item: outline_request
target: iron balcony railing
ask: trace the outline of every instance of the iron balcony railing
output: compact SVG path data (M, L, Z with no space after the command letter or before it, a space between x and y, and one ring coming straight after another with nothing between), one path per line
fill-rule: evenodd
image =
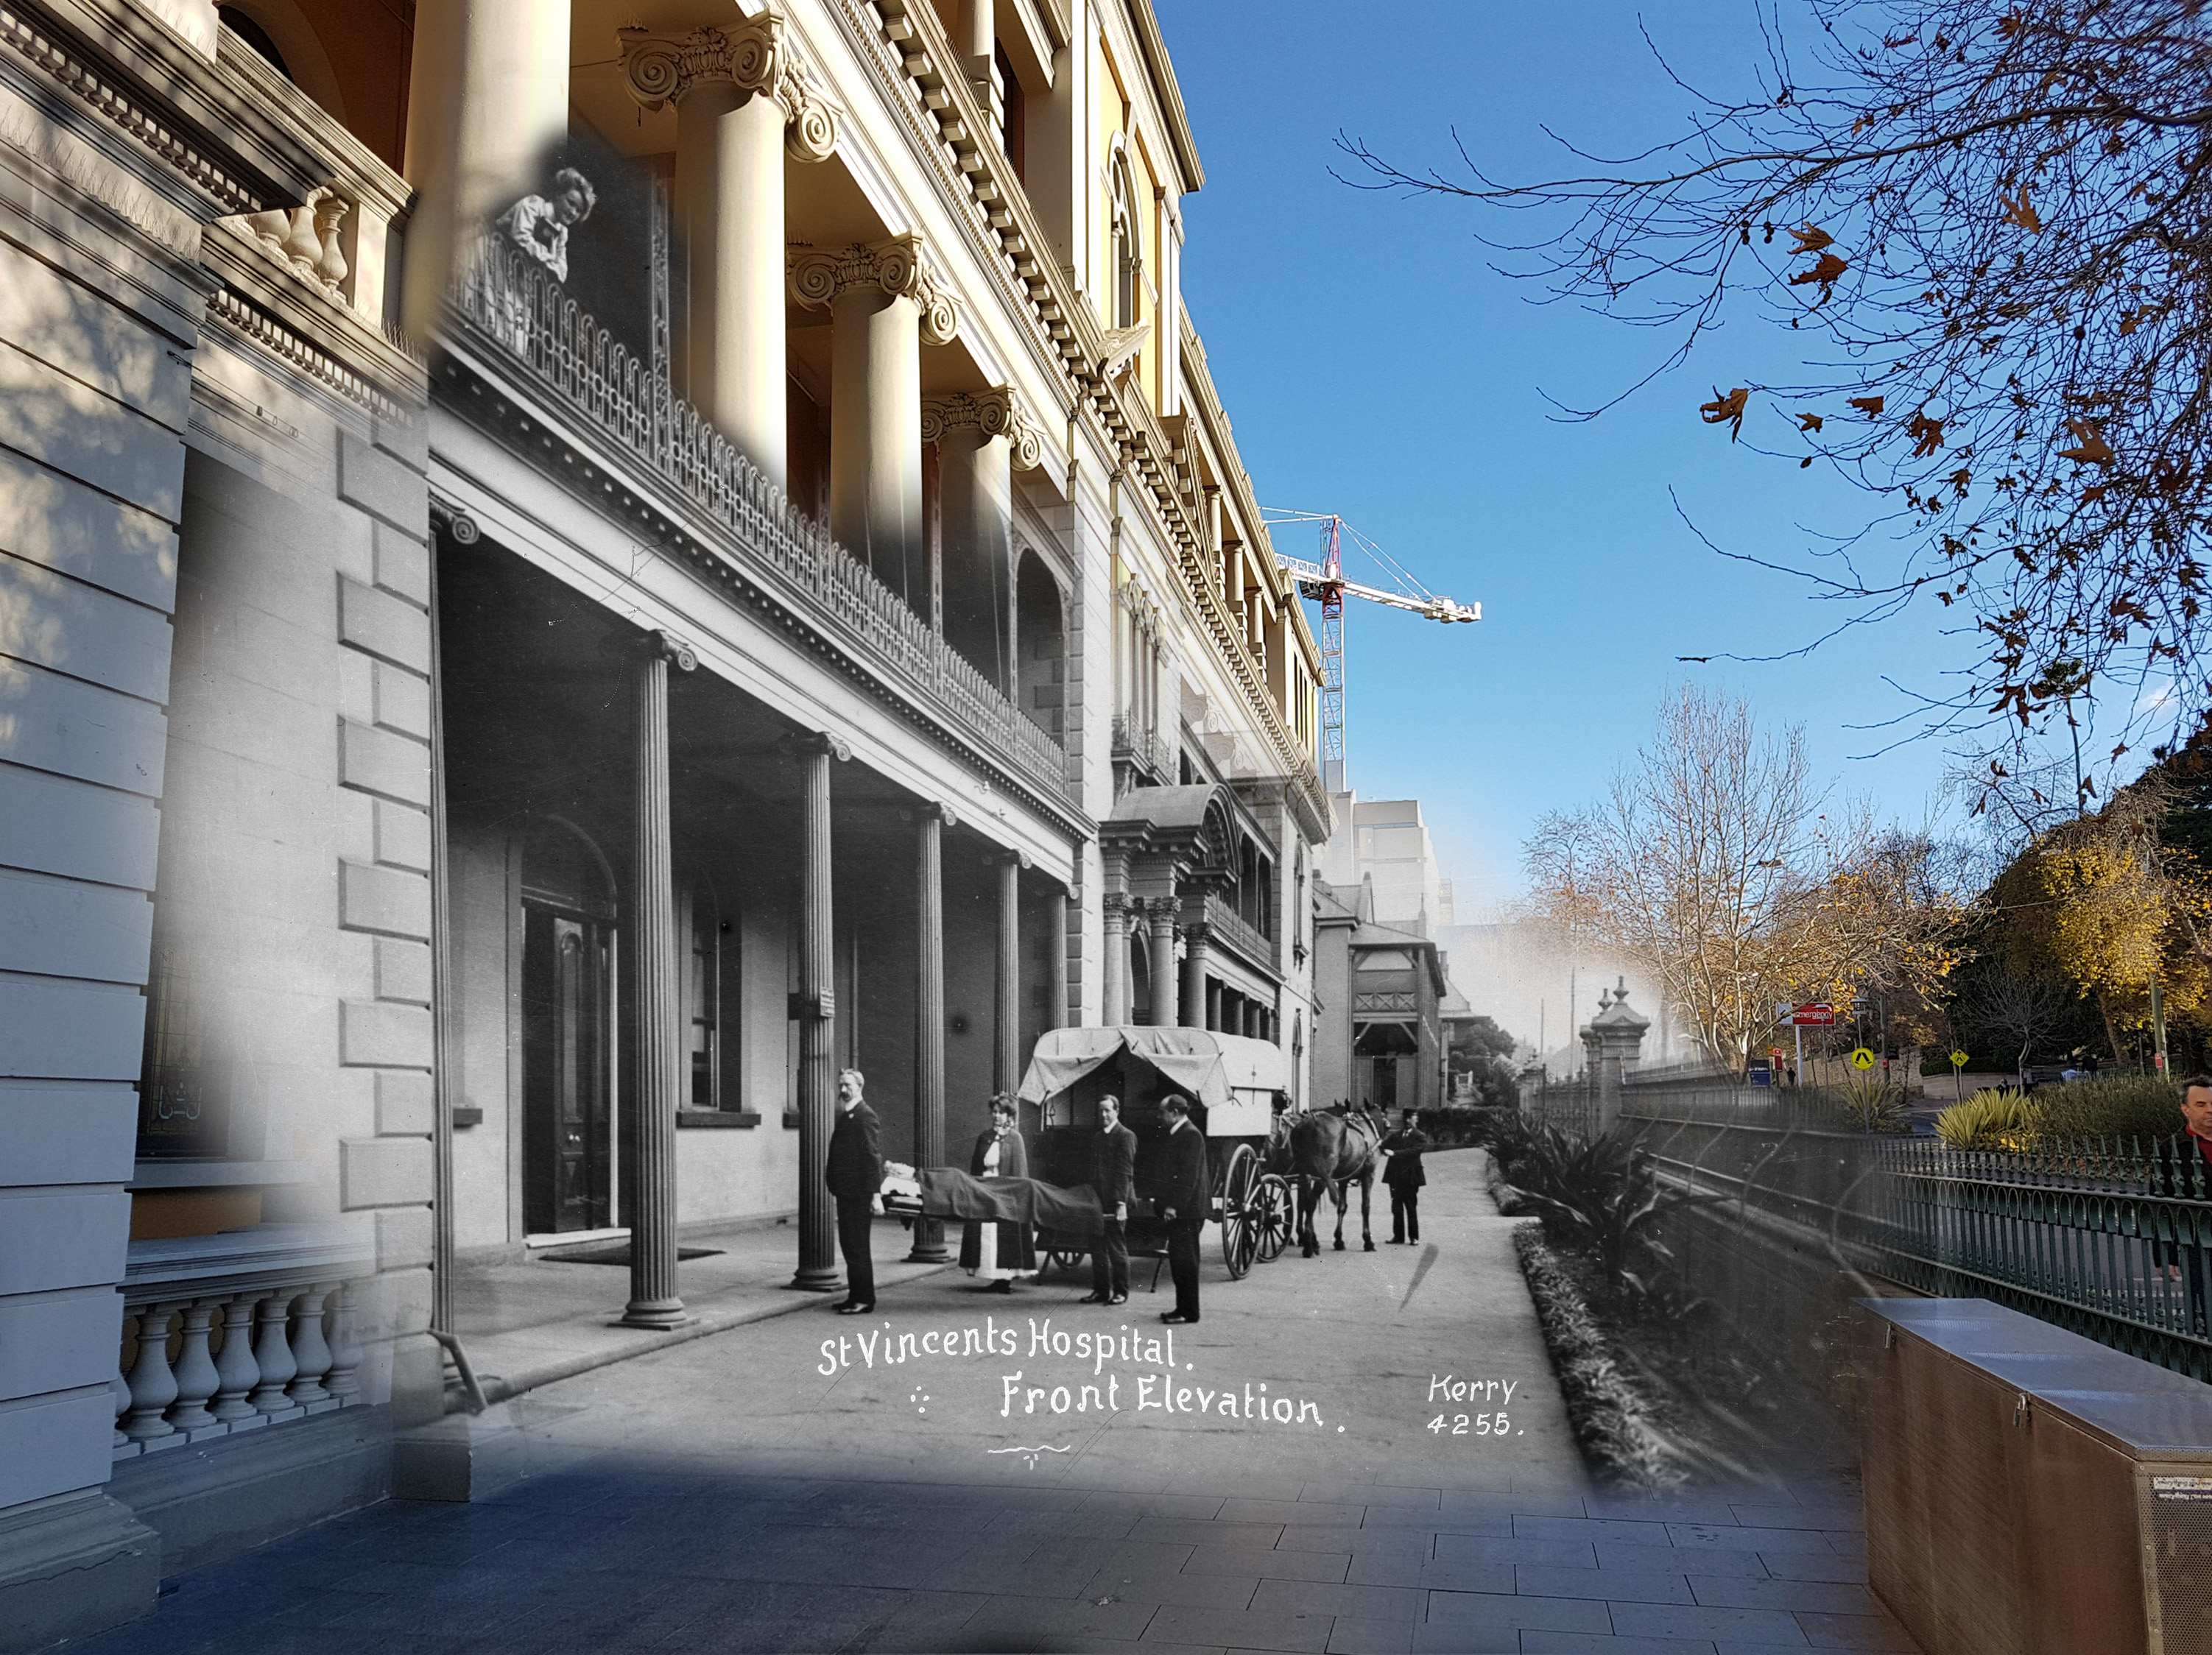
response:
M667 378L635 357L568 297L550 275L512 247L484 243L455 302L471 334L499 348L562 405L663 480L721 531L702 537L894 686L902 690L1056 803L1072 804L1078 799L1063 748L931 628L922 617L787 498L692 407L673 395Z
M1133 762L1149 771L1156 779L1171 782L1177 773L1173 748L1153 727L1139 724L1126 712L1114 717L1111 735L1113 757Z
M1244 955L1250 961L1278 973L1280 970L1280 946L1242 918L1223 897L1209 891L1206 899L1205 911L1207 925L1220 942Z

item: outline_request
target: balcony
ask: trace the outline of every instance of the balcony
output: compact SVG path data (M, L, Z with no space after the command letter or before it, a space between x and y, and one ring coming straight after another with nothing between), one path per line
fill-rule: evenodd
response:
M1158 785L1174 785L1178 779L1177 755L1174 744L1162 737L1155 728L1137 724L1128 713L1117 714L1112 722L1111 742L1112 759L1116 764L1128 763L1144 773L1150 780Z
M1214 942L1269 973L1280 975L1280 946L1242 918L1223 897L1210 891L1206 897L1205 918Z
M1056 808L1073 808L1079 797L1063 749L821 526L799 512L696 410L673 395L668 381L611 338L547 276L511 249L487 243L454 300L465 343L489 347L537 390L619 456L617 472L655 477L683 504L686 529L780 609L903 698L921 722L939 727Z

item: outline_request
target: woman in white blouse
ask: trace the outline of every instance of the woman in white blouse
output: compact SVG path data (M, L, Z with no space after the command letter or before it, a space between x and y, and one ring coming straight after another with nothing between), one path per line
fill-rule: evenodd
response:
M965 1224L959 1263L968 1272L989 1284L988 1290L1010 1294L1016 1277L1036 1273L1034 1239L1026 1226L969 1221ZM971 1156L970 1176L986 1179L1026 1179L1029 1175L1024 1143L1017 1125L1017 1104L1012 1094L1000 1093L991 1100L991 1127L978 1137Z

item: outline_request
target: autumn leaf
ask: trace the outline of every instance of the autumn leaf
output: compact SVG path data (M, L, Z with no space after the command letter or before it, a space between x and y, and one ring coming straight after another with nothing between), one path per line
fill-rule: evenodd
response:
M1848 267L1847 262L1832 252L1823 253L1814 266L1790 278L1790 285L1819 284L1821 290L1821 302L1825 302L1832 295L1833 282L1844 273Z
M1816 414L1807 413L1799 415L1799 422L1801 432L1817 433L1821 431L1824 423L1822 416Z
M1790 230L1789 233L1797 244L1791 251L1791 258L1803 253L1816 253L1832 245L1832 238L1823 230L1809 223L1801 228Z
M1737 387L1724 394L1714 389L1714 400L1700 406L1699 412L1704 421L1710 424L1731 423L1731 442L1737 440L1747 407L1748 393L1747 388Z
M1871 419L1879 417L1883 410L1885 400L1884 397L1877 395L1847 399L1850 406L1862 410Z
M2039 217L2029 200L2028 187L2024 182L2021 186L2017 203L2000 192L2000 200L2006 208L2004 220L2032 233L2039 233L2041 227Z
M2011 14L2001 19L1997 26L1997 32L2001 37L2008 39L2017 37L2026 27L2024 19L2018 14Z
M2059 457L2083 464L2110 464L2117 456L2101 435L2101 421L2083 419L2069 421L2066 427L2079 440L2076 447L2059 451Z
M1929 456L1943 445L1943 427L1942 421L1930 419L1922 411L1914 415L1907 423L1906 434L1915 440L1914 456L1917 458Z
M2081 503L2085 505L2092 503L2104 497L2107 491L2108 485L2100 483L2084 490L2081 497Z

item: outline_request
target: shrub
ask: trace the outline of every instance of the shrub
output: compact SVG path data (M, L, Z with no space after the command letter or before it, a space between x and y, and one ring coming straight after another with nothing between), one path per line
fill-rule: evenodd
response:
M2032 1097L2037 1117L2037 1137L2045 1143L2095 1138L2166 1138L2185 1131L2178 1084L2156 1076L2136 1076L2039 1087Z
M1673 1256L1656 1234L1658 1222L1670 1211L1707 1200L1662 1189L1647 1153L1617 1131L1590 1139L1548 1125L1530 1129L1515 1150L1498 1149L1506 1210L1538 1216L1553 1239L1565 1245L1588 1248L1595 1254L1610 1282L1639 1300L1654 1290L1644 1272L1648 1261L1670 1259Z
M2036 1102L2015 1088L1979 1090L1966 1100L1945 1108L1936 1116L1936 1133L1949 1147L1960 1149L2024 1149L2033 1143L2040 1124Z
M1834 1088L1833 1094L1847 1122L1856 1130L1895 1133L1910 1131L1911 1111L1902 1089L1869 1073L1854 1077Z

